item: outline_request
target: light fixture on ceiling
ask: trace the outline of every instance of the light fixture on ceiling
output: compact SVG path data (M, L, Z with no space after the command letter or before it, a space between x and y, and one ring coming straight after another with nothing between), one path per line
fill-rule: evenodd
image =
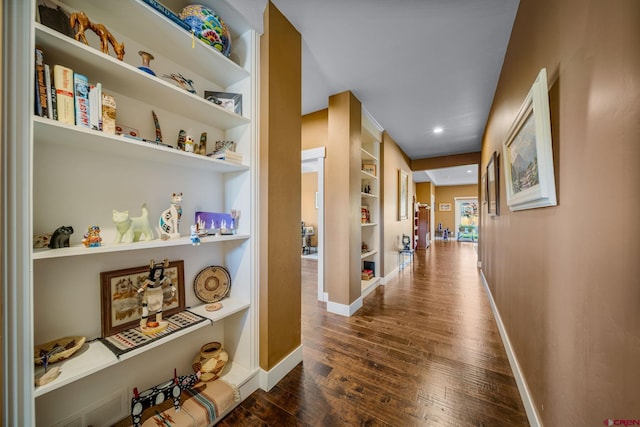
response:
M439 134L443 132L443 128L440 126L436 126L438 127L434 127L433 132L435 134Z

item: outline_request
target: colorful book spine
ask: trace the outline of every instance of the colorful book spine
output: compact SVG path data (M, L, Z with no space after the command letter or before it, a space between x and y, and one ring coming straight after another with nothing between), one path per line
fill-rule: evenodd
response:
M90 85L89 94L90 127L94 130L102 130L102 86L100 82L95 85Z
M52 86L51 71L49 64L44 64L45 81L46 89L47 111L47 116L49 119L53 119L53 106L52 91L54 90Z
M37 91L36 98L35 113L40 116L44 117L48 117L46 88L44 64L44 56L43 52L40 48L36 47L35 52L35 65L36 79L37 83L35 87Z
M111 134L116 134L116 103L114 97L110 95L103 93L102 96L102 122L103 132Z
M57 64L53 66L54 82L56 89L57 109L58 121L70 124L75 124L74 88L73 85L73 69Z
M75 125L90 128L89 91L89 85L88 78L81 74L75 73L74 78L75 111Z

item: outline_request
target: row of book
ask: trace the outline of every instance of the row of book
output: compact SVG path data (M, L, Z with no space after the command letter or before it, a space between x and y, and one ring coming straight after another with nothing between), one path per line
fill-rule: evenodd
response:
M86 75L75 73L71 68L57 64L52 67L44 61L44 54L42 48L36 47L35 52L35 114L39 116L112 134L116 134L116 105L114 97L102 92L102 83L90 84Z
M370 280L374 278L374 274L372 270L368 269L363 269L361 273L361 280Z

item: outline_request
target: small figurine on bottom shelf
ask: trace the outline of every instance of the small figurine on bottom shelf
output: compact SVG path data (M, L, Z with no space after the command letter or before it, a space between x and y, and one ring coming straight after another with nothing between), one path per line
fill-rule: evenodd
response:
M199 246L201 242L200 238L197 231L198 228L197 225L191 225L190 228L191 234L190 239L191 237L192 245L195 246Z
M127 210L122 212L115 210L112 211L112 218L116 225L116 235L114 243L130 243L139 241L143 236L145 241L153 240L153 233L149 221L149 213L145 202L142 206L142 214L138 217L129 217L129 211Z
M194 142L193 138L189 135L187 135L184 144L184 151L193 153L194 151Z
M168 322L162 320L162 312L164 299L163 295L164 291L163 287L170 286L171 292L171 297L175 296L176 288L172 283L170 278L164 275L164 271L169 265L168 259L164 259L163 263L157 263L152 259L150 263L150 271L148 277L137 291L138 294L142 294L142 316L140 322L140 328L142 333L147 334L152 334L160 332L167 328ZM151 311L156 313L155 321L147 321Z
M54 249L66 247L70 247L69 240L71 235L74 231L72 226L61 226L56 229L52 235L48 246L50 249Z
M100 247L102 239L100 236L100 229L98 225L88 226L88 231L84 234L82 242L86 247Z
M170 238L180 238L179 228L179 224L182 212L181 204L182 200L182 192L180 193L173 193L171 198L170 207L163 212L159 220L160 234L161 240L166 240Z
M206 156L206 151L207 133L205 132L204 131L201 135L200 139L200 143L198 147L197 154L201 155Z
M177 143L177 148L180 150L184 151L185 149L186 133L185 131L181 129L179 132Z

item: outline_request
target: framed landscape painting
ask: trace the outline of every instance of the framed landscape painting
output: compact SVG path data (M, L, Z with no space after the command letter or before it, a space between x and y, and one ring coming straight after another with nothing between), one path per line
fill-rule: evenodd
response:
M503 145L504 169L507 199L507 203L511 211L529 209L557 205L553 160L550 117L546 70L542 69L524 101Z

